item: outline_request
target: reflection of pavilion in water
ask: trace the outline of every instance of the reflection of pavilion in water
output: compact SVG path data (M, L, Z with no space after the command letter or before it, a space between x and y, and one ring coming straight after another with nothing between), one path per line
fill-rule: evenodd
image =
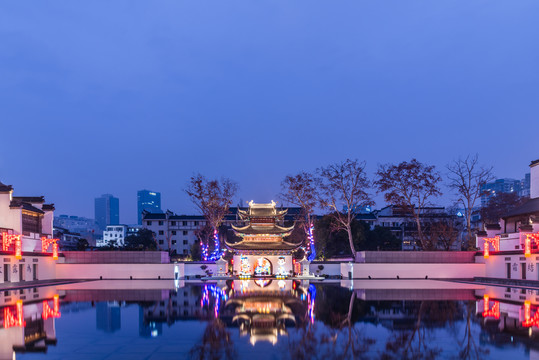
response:
M261 341L267 341L275 345L279 336L288 335L287 328L296 326L306 321L313 321L315 289L313 285L291 280L280 280L260 279L258 280L235 280L223 288L224 306L219 316L229 326L239 326L241 336L249 335L251 344Z
M169 297L160 301L142 304L142 320L145 325L157 324L165 322L169 324L182 320L203 319L211 321L218 319L224 322L227 327L239 327L241 335L250 335L250 340L253 344L259 341L268 341L276 344L279 335L286 335L288 327L299 325L306 321L314 322L314 303L316 290L314 286L304 282L289 280L265 279L257 280L236 280L183 288L171 291Z
M60 317L60 297L49 289L45 288L28 288L30 289L13 290L3 291L0 300L0 359L15 359L15 352L46 352L49 345L54 345L57 343L54 319Z

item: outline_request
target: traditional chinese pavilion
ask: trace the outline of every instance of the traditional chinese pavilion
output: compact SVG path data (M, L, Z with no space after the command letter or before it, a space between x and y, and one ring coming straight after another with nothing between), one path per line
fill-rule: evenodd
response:
M254 276L259 277L271 276L286 277L292 273L293 267L292 251L299 247L301 243L289 243L284 239L290 235L294 227L284 227L284 217L288 210L277 210L275 201L268 204L256 204L251 201L247 210L238 210L239 219L244 226L232 226L235 233L241 240L233 243L226 242L227 247L234 251L233 264L234 274L244 277Z

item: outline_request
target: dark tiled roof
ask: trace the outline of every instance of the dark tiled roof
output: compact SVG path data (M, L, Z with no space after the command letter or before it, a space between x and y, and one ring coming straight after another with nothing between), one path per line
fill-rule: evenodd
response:
M166 214L162 213L146 213L148 214L144 214L143 219L144 220L166 220Z
M292 250L298 248L302 243L295 244L289 243L282 241L284 242L250 242L226 243L227 247L232 248L238 250Z
M173 215L168 218L171 220L205 220L205 217L201 215Z
M535 198L529 200L521 206L517 207L508 213L504 216L503 217L504 219L510 217L522 215L526 215L530 214L539 213L539 198Z
M55 209L54 204L43 204L42 209L42 210L47 211L54 211Z
M41 214L45 214L44 213L42 210L35 207L30 204L31 203L16 201L17 200L12 200L10 204L10 208L21 208L24 210Z
M12 185L6 185L1 182L0 183L0 192L8 192L13 190L13 189Z
M377 218L374 214L370 213L368 214L358 214L354 217L358 220L376 220Z
M501 228L499 224L486 224L485 227L488 230L500 230Z
M536 160L532 161L531 160L530 166L531 166L535 165L539 163L539 159Z
M45 199L44 200L44 196L13 196L13 200L22 202L35 203L44 203Z
M285 234L289 233L293 230L293 226L289 228L284 228L277 225L273 224L273 226L259 226L250 224L246 226L242 227L231 226L235 232L247 235L256 235L273 234L271 235L278 234Z

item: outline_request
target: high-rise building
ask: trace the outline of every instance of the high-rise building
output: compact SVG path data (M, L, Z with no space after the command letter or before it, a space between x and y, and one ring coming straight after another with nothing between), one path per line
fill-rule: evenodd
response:
M138 220L138 224L141 225L142 223L142 212L145 210L151 213L162 213L161 206L161 193L148 190L139 190L137 193L137 202Z
M522 182L518 180L507 178L497 179L493 182L487 183L482 186L481 206L487 206L490 199L494 196L499 193L515 193L520 195Z
M119 224L119 199L110 194L105 194L100 197L95 199L95 220L101 230L105 230L107 225L115 225Z

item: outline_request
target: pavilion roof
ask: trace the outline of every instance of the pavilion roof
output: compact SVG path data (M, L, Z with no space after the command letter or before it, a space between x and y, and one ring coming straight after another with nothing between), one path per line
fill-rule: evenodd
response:
M239 235L277 235L288 236L293 230L294 226L288 227L282 227L278 225L274 224L270 224L258 225L252 223L242 227L239 227L232 225L233 230Z
M285 241L279 241L271 242L263 241L265 242L247 241L244 240L236 243L229 243L227 240L226 245L227 247L232 248L236 250L292 250L298 248L302 243L289 243Z

